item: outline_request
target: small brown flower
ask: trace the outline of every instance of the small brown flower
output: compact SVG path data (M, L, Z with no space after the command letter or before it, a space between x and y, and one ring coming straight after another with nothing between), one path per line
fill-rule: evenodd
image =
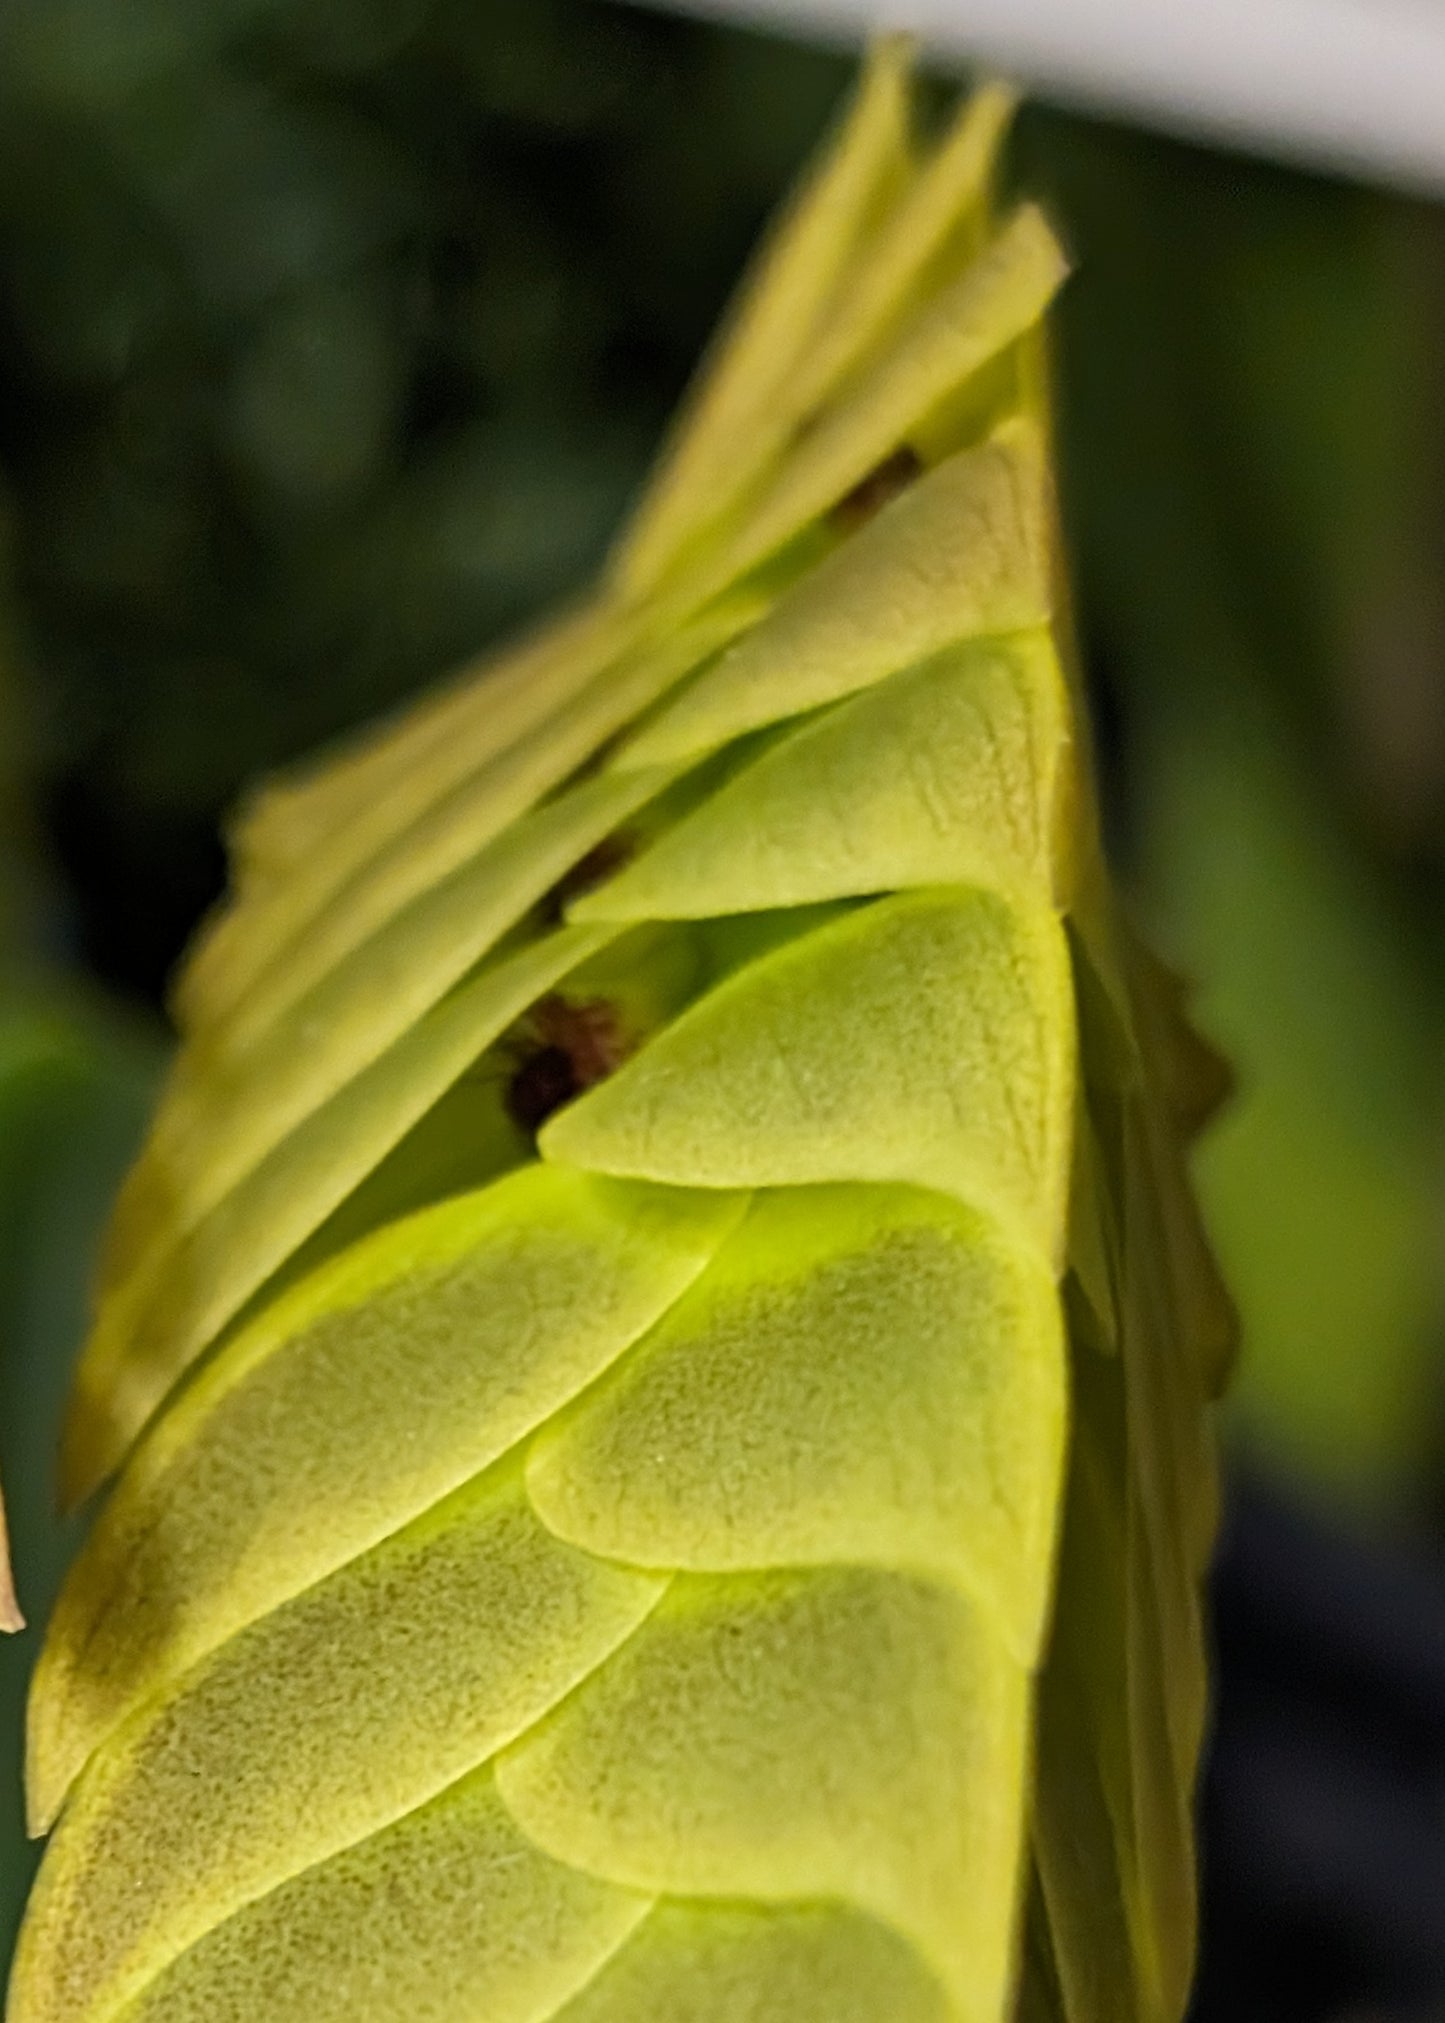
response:
M554 993L540 1000L527 1017L524 1050L507 1086L506 1106L514 1122L525 1132L535 1133L553 1112L616 1070L629 1051L612 1004L603 999L574 1002Z
M557 924L563 919L568 902L603 883L630 860L636 849L635 840L623 831L604 837L550 888L541 901L542 917L548 924Z
M833 524L845 532L855 531L916 480L924 472L922 460L911 446L905 442L888 454L834 505L830 515Z

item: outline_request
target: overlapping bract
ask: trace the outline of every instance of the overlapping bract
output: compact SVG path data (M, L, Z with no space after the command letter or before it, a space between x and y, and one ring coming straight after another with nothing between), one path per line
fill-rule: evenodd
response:
M1228 1322L1184 1187L1179 1148L1210 1090L1168 982L1121 933L1097 857L1077 708L1060 662L1039 324L1065 264L1037 212L994 219L990 183L1008 98L985 90L932 148L913 139L905 51L882 45L839 137L773 236L629 534L592 599L531 642L310 775L267 789L237 824L237 898L204 937L176 993L187 1045L117 1212L66 1446L74 1494L121 1470L53 1621L32 1703L29 1798L37 1829L57 1822L15 1965L9 2023L411 2023L798 2023L1178 2023L1193 1949L1190 1797L1204 1704L1197 1582L1214 1521L1205 1413L1228 1353ZM561 1082L539 1131L519 1097L542 1061Z

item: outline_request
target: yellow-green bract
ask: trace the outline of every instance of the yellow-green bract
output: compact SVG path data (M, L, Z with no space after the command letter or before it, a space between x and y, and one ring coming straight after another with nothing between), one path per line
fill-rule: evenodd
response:
M9 2023L1001 2023L1178 2023L1194 1947L1191 1792L1205 1704L1198 1585L1215 1518L1206 1410L1228 1359L1229 1321L1183 1183L1180 1145L1211 1100L1213 1065L1185 1027L1171 982L1123 933L1101 867L1059 598L1040 329L1066 263L1036 209L995 215L991 183L1009 98L988 88L930 145L915 136L905 50L879 48L839 134L770 239L630 530L593 595L505 659L246 808L234 834L238 894L203 936L176 992L186 1045L115 1217L64 1454L73 1496L119 1473L52 1621L33 1696L29 1782L34 1826L54 1829L13 1971Z

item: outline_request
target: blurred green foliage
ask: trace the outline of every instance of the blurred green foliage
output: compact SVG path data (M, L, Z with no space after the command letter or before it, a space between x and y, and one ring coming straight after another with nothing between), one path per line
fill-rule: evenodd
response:
M149 998L221 875L217 817L244 778L391 704L577 582L598 557L763 216L826 121L847 65L779 41L582 0L13 0L0 13L0 465L14 500L17 696L0 698L0 1446L26 1599L40 1615L65 1545L47 1514L51 1432L97 1219L140 1114L156 1043L95 986ZM1096 689L1118 846L1165 943L1202 982L1201 1013L1238 1062L1240 1096L1206 1152L1203 1179L1247 1324L1236 1428L1264 1461L1375 1514L1445 1507L1441 1401L1445 1187L1445 219L1427 206L1030 108L1015 153L1020 180L1048 196L1080 261L1058 330L1062 442L1084 661ZM0 1651L0 1933L20 1890L15 1750L25 1642Z
M218 874L213 813L241 778L384 706L577 582L600 554L759 223L828 116L848 71L842 59L578 0L130 0L18 0L0 12L0 250L9 320L0 332L0 458L18 499L18 574L45 675L37 695L42 772L68 843L118 912L148 885L154 932L131 936L137 979L151 984ZM108 955L123 938L104 916L88 924Z
M87 1267L113 1189L137 1141L159 1056L158 1045L92 1006L82 1008L65 996L0 993L0 1458L21 1600L32 1624L43 1623L77 1530L55 1517L53 1456L70 1359L84 1322ZM7 1957L31 1865L24 1837L20 1787L24 1695L35 1631L0 1642L0 1960Z
M0 637L0 1463L21 1599L32 1625L43 1623L77 1530L56 1517L53 1462L70 1361L84 1324L89 1264L111 1193L138 1139L163 1050L159 1025L119 1006L66 968L47 939L59 916L27 817L20 718L14 702L15 639ZM31 1867L24 1837L21 1780L24 1694L36 1633L0 1639L0 1959L6 1958Z
M1199 1179L1251 1338L1231 1408L1239 1427L1298 1478L1344 1491L1360 1506L1418 1499L1438 1458L1441 1227L1439 998L1409 959L1389 883L1344 841L1304 763L1252 698L1241 694L1233 707L1191 717L1187 735L1161 736L1150 750L1144 860L1164 913L1202 980L1201 1012L1238 1059L1242 1089L1200 1151Z
M1440 1508L1445 1356L1445 574L1445 215L1404 199L1094 128L1041 121L1034 166L1072 227L1082 263L1060 321L1062 417L1085 646L1116 713L1122 848L1163 943L1200 983L1200 1015L1237 1064L1238 1097L1201 1152L1200 1184L1245 1323L1245 1351L1231 1408L1239 1437L1302 1488L1381 1520Z

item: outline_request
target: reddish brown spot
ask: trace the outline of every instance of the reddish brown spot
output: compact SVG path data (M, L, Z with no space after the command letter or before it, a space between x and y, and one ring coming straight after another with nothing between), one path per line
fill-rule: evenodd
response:
M866 522L921 475L924 467L920 458L910 445L904 443L888 454L834 506L830 515L832 522L844 531L851 532Z
M616 1070L629 1051L612 1004L602 999L573 1003L556 994L540 1000L528 1017L522 1055L508 1085L506 1101L509 1114L520 1129L534 1134L552 1113Z
M530 1052L513 1073L507 1089L507 1109L514 1123L524 1132L534 1134L551 1115L581 1092L571 1059L564 1048L545 1046Z
M584 855L544 896L541 902L542 917L551 925L561 921L571 900L603 883L631 859L636 849L636 842L623 831L603 839Z

